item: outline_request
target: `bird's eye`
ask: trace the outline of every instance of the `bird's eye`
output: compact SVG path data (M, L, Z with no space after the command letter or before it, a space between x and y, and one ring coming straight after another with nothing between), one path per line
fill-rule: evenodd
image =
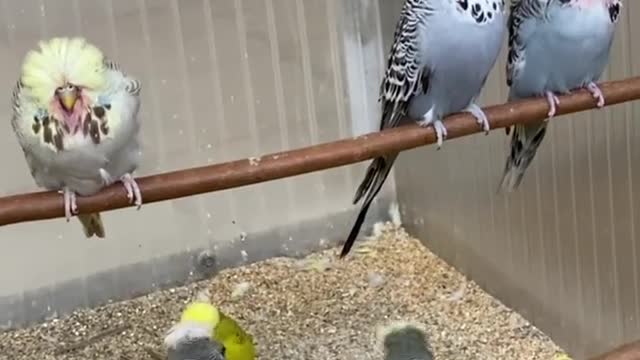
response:
M62 87L57 87L55 91L57 92L61 92L63 90Z
M69 90L74 90L75 88L75 86L71 84L67 84L66 88Z

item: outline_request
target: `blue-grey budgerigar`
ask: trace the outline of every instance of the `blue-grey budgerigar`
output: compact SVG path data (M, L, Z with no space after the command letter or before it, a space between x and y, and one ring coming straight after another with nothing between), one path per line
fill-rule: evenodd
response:
M385 360L433 360L434 356L428 342L426 332L423 326L417 323L405 322L395 322L378 329L378 338L383 348Z
M380 91L381 111L380 130L397 127L405 117L415 120L422 126L433 126L436 132L439 148L448 134L442 122L444 117L455 112L470 112L486 132L490 129L486 116L476 101L499 54L504 38L506 18L504 0L406 0L396 27L393 41ZM370 165L362 182L357 189L353 202L357 203L366 194L362 207L342 250L341 258L348 254L358 234L370 205L385 181L398 154L396 153L376 158Z
M181 321L169 330L164 340L164 344L167 349L167 360L225 360L225 350L223 346L211 338L211 334L213 330L214 324L206 322Z
M569 93L572 89L585 88L592 93L599 107L604 106L605 100L599 88L595 82L599 79L607 64L616 26L622 5L621 0L516 0L512 4L508 22L509 36L508 42L509 50L508 60L506 69L510 100L536 96L545 96L549 104L549 117L554 117L559 100L555 93ZM515 190L519 185L524 175L545 135L548 118L542 122L525 125L515 125L511 137L511 147L500 186L502 190L507 192Z

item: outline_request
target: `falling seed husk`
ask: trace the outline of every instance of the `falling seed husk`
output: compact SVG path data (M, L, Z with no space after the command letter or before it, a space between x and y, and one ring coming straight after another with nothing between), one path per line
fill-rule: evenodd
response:
M235 286L231 294L231 299L234 300L238 300L244 296L249 291L251 287L251 283L246 281L243 281Z

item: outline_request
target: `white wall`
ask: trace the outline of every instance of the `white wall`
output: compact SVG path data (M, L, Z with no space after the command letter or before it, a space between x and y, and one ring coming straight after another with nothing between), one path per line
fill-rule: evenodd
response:
M142 175L231 160L334 140L377 127L377 89L382 59L377 1L359 0L62 0L52 3L42 0L0 1L0 84L4 84L6 101L0 103L0 113L6 114L5 131L0 132L0 162L5 169L0 185L2 196L36 190L9 123L9 98L23 55L41 39L61 35L84 35L143 82L143 106L140 114L143 125L144 162L138 173ZM297 254L319 246L322 239L338 241L348 234L356 207L349 204L364 169L361 164L224 192L143 206L140 212L128 209L102 214L108 236L105 240L85 239L77 219L69 223L59 219L0 227L0 325L14 326L83 306L128 297L188 278L217 269L280 254ZM192 256L208 248L217 260L213 269L194 268ZM386 215L386 203L394 197L391 180L380 207L371 211L371 222Z

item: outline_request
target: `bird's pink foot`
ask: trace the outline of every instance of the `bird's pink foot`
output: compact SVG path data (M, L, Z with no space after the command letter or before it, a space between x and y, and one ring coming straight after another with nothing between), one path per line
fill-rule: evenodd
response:
M546 94L545 95L550 108L548 113L548 117L547 120L552 117L555 116L556 112L556 106L560 104L559 98L552 92L548 91L544 93Z
M137 183L134 179L130 173L125 173L120 179L124 186L126 190L128 199L137 206L137 209L140 209L142 202L142 198L140 189Z
M596 83L592 82L590 82L587 86L587 90L591 93L594 99L597 99L597 106L600 108L604 106L605 105L605 101L604 96L601 90Z
M64 188L63 191L65 214L65 216L68 223L71 217L78 212L76 200L76 193L67 188Z
M438 150L442 147L443 141L447 138L448 132L447 134L447 129L441 120L438 119L434 121L432 125L436 133L437 141L437 148Z
M434 129L436 133L437 143L437 149L439 150L447 136L447 130L443 123L441 119L434 119L433 112L433 108L431 108L421 119L416 122L421 127L426 127L431 125Z
M482 109L475 103L471 103L462 111L468 112L473 115L476 119L477 123L482 127L487 136L490 130L490 125L486 115Z

